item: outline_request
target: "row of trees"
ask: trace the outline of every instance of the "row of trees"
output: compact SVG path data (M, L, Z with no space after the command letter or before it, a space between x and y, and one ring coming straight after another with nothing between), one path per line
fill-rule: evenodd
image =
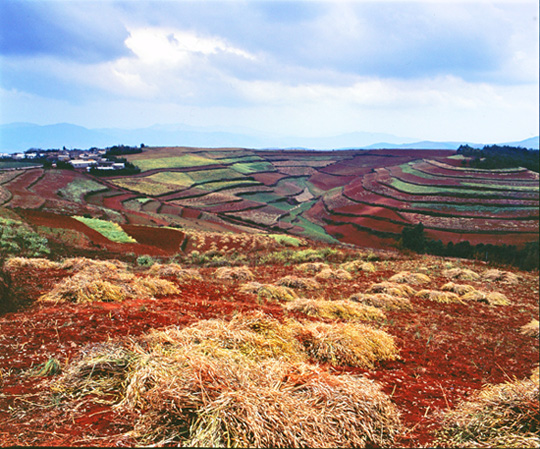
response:
M503 146L495 145L485 146L481 149L473 148L467 145L463 145L458 148L457 153L472 159L463 160L463 165L475 168L490 169L523 167L538 173L540 164L539 150L530 150L519 147Z
M539 269L539 241L527 243L523 248L518 248L513 245L503 245L481 244L473 245L467 241L463 241L456 244L450 242L445 245L441 240L435 240L427 238L423 224L420 223L415 226L407 226L403 228L399 244L402 247L420 253L431 254L440 256L465 258L489 261L489 262L508 265L512 265L527 270Z

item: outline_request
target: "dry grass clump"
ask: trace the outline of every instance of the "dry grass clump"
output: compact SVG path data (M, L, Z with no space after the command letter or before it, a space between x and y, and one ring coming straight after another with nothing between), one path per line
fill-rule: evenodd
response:
M491 269L485 271L482 275L482 280L490 282L496 281L500 281L511 284L519 284L519 277L513 273L508 271L504 271L496 269Z
M475 292L476 290L473 286L465 284L456 284L452 282L448 282L441 287L441 290L445 291L449 291L455 293L460 296L462 296L468 293Z
M286 276L277 281L277 285L284 286L295 289L305 289L307 290L312 289L316 289L320 288L320 285L315 279L311 278L298 277L293 275L289 275L291 276Z
M270 301L272 302L277 301L291 301L299 297L297 294L292 288L270 284L261 284L257 282L249 282L240 287L240 291L246 293L257 294L259 300Z
M101 273L105 273L118 270L123 271L127 270L127 263L115 259L109 260L104 260L90 259L82 257L70 258L64 260L61 265L62 269L70 270L76 272L82 271L86 269L93 270Z
M310 357L320 362L329 363L336 366L344 365L369 369L373 368L376 362L384 360L395 360L398 356L398 351L393 337L385 332L359 323L333 323L312 322L304 324L298 332L298 336L303 343Z
M370 262L365 262L361 260L354 260L341 264L340 267L342 269L351 272L356 272L360 271L369 272L375 272L376 270L375 266Z
M423 289L416 293L416 296L425 299L436 302L443 303L463 303L464 301L456 294L452 292L446 291L440 291L427 289Z
M303 313L309 316L330 319L357 320L381 320L385 318L384 313L377 308L366 305L345 300L330 301L313 299L299 298L284 305L285 310Z
M442 275L445 277L459 280L463 280L476 281L480 279L480 275L477 273L469 269L451 268L452 269L443 270Z
M317 275L316 273L315 279L320 280L352 280L352 276L349 272L342 269L333 270L329 268L321 270Z
M325 269L329 269L330 268L328 264L321 262L308 262L297 265L294 268L309 274L315 274Z
M169 281L150 276L141 278L121 269L109 271L105 270L103 266L94 267L90 265L60 282L49 292L41 296L37 301L68 302L82 303L95 302L117 302L130 298L149 299L159 295L165 295L178 293L177 287Z
M294 359L294 355L305 348L292 334L309 337L314 353L331 360L349 360L353 363L373 364L378 358L398 357L392 338L383 332L365 327L348 327L315 323L305 326L300 323L281 323L260 313L237 317L229 323L218 320L203 321L184 329L173 328L153 332L136 340L126 340L122 346L109 343L90 347L57 381L53 389L67 398L87 395L102 398L107 394L114 394L117 409L134 420L134 429L130 434L141 445L167 445L172 443L185 446L226 447L392 447L396 435L402 430L398 410L375 382L359 376L329 374L319 368ZM282 341L280 349L274 345Z
M412 287L406 284L399 284L399 283L383 281L383 282L372 284L366 292L371 294L376 293L384 293L389 295L407 298L415 294L417 292Z
M495 385L488 385L474 395L470 400L460 403L455 410L448 412L443 419L443 427L436 443L443 443L452 447L509 447L536 448L540 446L540 439L538 434L540 427L539 392L538 384L532 378Z
M396 274L389 278L390 282L411 284L415 285L419 285L431 282L431 279L426 275L422 273L412 273L408 271L403 271Z
M155 263L149 268L148 273L152 275L167 277L173 277L182 282L188 282L192 280L202 281L203 280L198 270L194 269L186 269L175 263L167 264L163 264Z
M252 280L254 277L252 272L245 265L240 267L222 267L218 268L215 272L215 278L223 280Z
M15 257L11 257L4 263L4 268L10 271L22 269L36 269L40 270L51 269L57 269L61 268L61 264L50 260L45 258L35 258Z
M503 306L511 304L510 300L503 294L498 292L487 292L480 290L476 290L466 294L462 296L462 299L469 301L474 301L486 303L490 305L499 306L497 305Z
M528 323L526 324L521 327L521 333L535 338L539 338L540 334L540 324L538 320L534 319L533 319Z
M357 293L348 297L349 301L357 302L366 305L387 310L412 310L412 305L409 299L403 296L396 296L385 293L365 294L361 293Z

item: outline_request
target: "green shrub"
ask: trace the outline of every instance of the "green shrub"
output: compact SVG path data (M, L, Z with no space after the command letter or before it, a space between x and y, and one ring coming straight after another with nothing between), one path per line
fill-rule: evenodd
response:
M151 256L147 255L142 255L137 258L137 265L140 266L149 267L153 265L154 265L155 261Z
M50 250L48 246L48 240L35 232L27 225L20 221L4 218L0 218L0 252L7 254L26 255L35 257L50 254Z

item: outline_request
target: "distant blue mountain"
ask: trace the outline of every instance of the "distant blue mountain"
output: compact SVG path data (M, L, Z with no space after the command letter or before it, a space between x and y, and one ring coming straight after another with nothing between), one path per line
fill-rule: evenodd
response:
M484 144L465 142L433 142L395 136L391 134L362 132L358 132L326 137L275 136L247 129L222 130L214 128L193 127L186 125L155 125L147 128L129 129L106 128L102 129L91 129L67 123L48 125L38 125L30 123L13 123L0 126L0 151L10 153L23 151L33 148L48 149L52 148L85 149L93 147L102 148L120 144L138 146L142 143L148 146L232 147L259 148L281 148L342 149L354 148L359 149L456 149L463 144L481 148ZM539 149L539 136L516 142L504 143L508 145Z

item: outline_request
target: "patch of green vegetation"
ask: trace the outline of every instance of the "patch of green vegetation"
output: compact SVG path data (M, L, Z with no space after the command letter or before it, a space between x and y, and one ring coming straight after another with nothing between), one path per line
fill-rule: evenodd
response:
M240 179L238 180L211 182L200 185L200 188L205 190L212 191L223 190L236 187L256 186L261 185L258 181Z
M136 243L135 239L127 234L117 223L107 221L96 218L90 218L79 216L74 216L74 218L103 235L105 237L114 242L121 243Z
M212 159L190 154L185 154L187 155L156 158L142 159L134 159L133 163L143 171L146 171L154 169L181 168L187 168L197 166L213 165L221 163L220 162Z
M43 164L36 162L30 162L8 161L0 161L0 169L21 168L29 167L34 166L40 166Z
M85 196L91 193L95 193L101 191L108 190L105 186L92 180L88 179L75 179L69 184L65 187L58 190L58 193L67 200L79 203L83 202Z
M505 213L503 212L532 211L538 211L538 206L514 206L510 205L506 206L494 205L487 205L475 204L471 205L465 204L450 204L422 202L417 202L415 206L428 209L441 210L450 209L457 212L477 212L484 213L487 215Z
M418 170L412 167L411 163L408 163L400 165L402 172L408 174L412 175L426 179L440 179L440 177L428 174Z
M491 190L481 190L467 189L451 186L419 185L406 182L396 178L392 178L390 184L394 188L402 192L410 194L431 195L437 195L444 194L454 196L472 196L476 197L481 196L500 196L503 192Z
M216 181L230 180L239 179L243 179L244 175L241 174L234 170L227 168L222 168L218 169L213 169L189 172L189 175L193 180L196 184L202 183L206 183Z
M48 246L48 240L35 232L26 224L23 222L6 218L0 218L0 253L9 254L13 254L19 256L26 256L37 257L50 254L50 250Z
M248 192L240 194L236 196L240 196L246 200L254 201L267 204L272 203L283 200L284 198L274 193L266 192L261 192L251 193ZM276 205L272 204L274 206Z
M340 243L335 238L326 233L326 231L320 226L308 220L301 216L298 216L295 220L293 224L302 228L303 230L303 235L309 238L322 241L328 243Z
M508 185L492 183L491 184L483 183L467 182L463 182L462 185L464 186L488 189L509 191L508 190L514 191L535 193L540 191L538 184L534 185L516 185L506 184Z
M271 163L264 161L259 162L252 162L236 163L231 166L231 168L242 174L248 174L260 172L276 171L275 167Z
M278 243L285 246L291 246L296 247L300 246L301 242L299 239L288 235L282 234L269 234L268 237L272 238Z
M311 248L300 250L293 250L289 249L278 251L268 253L261 257L258 263L263 265L266 264L280 264L284 265L297 264L309 262L335 262L342 261L345 256L343 252L334 248L326 247L317 249Z
M120 187L124 188L144 194L152 196L160 195L172 192L189 188L194 183L190 176L184 173L178 172L161 172L150 176L144 177L122 178L111 180L111 182Z

